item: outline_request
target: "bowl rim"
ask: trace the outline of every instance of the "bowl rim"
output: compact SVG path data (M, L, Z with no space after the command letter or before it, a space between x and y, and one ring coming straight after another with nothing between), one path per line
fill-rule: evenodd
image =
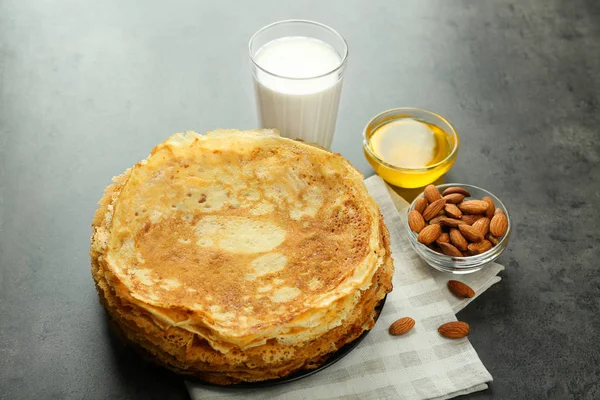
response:
M456 155L460 146L460 138L457 130L447 119L436 113L431 111L415 107L399 107L386 110L376 115L369 120L363 129L362 133L363 141L363 149L375 160L380 164L386 167L397 171L420 172L428 172L447 163L453 159ZM377 119L389 115L400 112L405 112L409 117L416 112L424 113L440 120L448 125L451 129L451 136L455 139L452 151L442 160L426 167L416 168L409 168L397 166L384 161L371 150L367 136L368 127Z
M471 188L482 191L488 195L493 196L496 209L499 205L503 209L508 221L508 226L507 231L498 244L491 249L483 253L472 256L464 256L460 257L452 256L437 252L422 243L418 242L416 234L410 228L408 224L408 218L405 218L405 226L412 242L422 251L434 257L442 257L452 261L466 262L475 264L478 260L483 260L491 255L489 252L496 248L499 252L496 258L503 252L507 245L512 229L511 217L508 209L502 201L495 195L491 192L485 189L475 185L452 182L439 185L435 185L437 189L457 186L467 188ZM475 265L455 265L454 268L462 270L468 270L478 267ZM407 215L414 207L415 203L418 198L423 196L423 192L412 201L407 210Z

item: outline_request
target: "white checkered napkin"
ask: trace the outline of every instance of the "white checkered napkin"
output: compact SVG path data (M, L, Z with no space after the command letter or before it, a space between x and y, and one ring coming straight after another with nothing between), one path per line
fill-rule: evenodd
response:
M442 323L455 320L455 309L459 309L467 303L452 298L444 286L450 275L432 275L432 269L423 263L412 249L407 239L401 216L396 207L405 208L408 204L389 189L377 175L366 180L366 184L371 194L379 204L391 237L391 248L396 270L393 281L394 289L389 295L378 321L373 329L355 349L337 363L318 373L300 380L272 387L251 389L215 388L187 382L187 386L192 400L249 399L313 400L322 399L345 399L349 400L382 399L445 399L485 389L492 378L481 362L467 338L452 340L441 337L436 330ZM480 284L472 287L478 292L496 283L496 273L503 268L499 266L494 269L486 268L468 282ZM409 316L415 319L416 325L409 333L398 337L389 335L388 328L394 321L403 316Z

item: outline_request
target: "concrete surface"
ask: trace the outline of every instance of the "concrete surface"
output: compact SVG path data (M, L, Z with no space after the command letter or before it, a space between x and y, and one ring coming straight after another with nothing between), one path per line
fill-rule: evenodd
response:
M88 255L91 218L102 192L112 177L147 155L153 146L172 133L188 129L203 131L220 127L253 128L256 124L252 87L246 53L247 40L255 30L272 21L290 18L314 19L337 28L349 41L350 53L334 147L368 175L372 173L361 152L361 129L374 114L396 106L416 106L436 111L452 121L461 134L462 145L457 162L447 179L484 186L506 201L515 225L511 246L499 260L507 266L501 282L458 315L472 326L471 341L495 380L490 390L466 397L472 399L600 399L600 279L599 275L600 215L600 2L595 0L399 1L178 1L66 1L0 0L0 399L183 399L188 395L180 378L144 363L108 335L105 319L91 280Z

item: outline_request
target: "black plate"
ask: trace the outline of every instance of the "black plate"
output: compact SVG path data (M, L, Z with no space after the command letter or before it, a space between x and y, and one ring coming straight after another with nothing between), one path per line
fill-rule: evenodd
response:
M323 364L317 368L309 370L300 371L286 377L257 382L243 383L228 385L219 385L211 383L195 378L186 377L186 379L198 384L215 387L236 389L241 388L259 388L268 387L291 382L304 378L319 372L334 364L348 354L366 337L370 330L367 330L361 334L358 338L342 347L337 351ZM375 309L377 313L375 317L375 322L376 322L385 303L387 296L379 302Z

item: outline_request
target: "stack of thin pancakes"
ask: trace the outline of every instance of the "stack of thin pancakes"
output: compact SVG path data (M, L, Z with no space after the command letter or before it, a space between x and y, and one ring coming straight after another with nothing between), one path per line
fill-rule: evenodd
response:
M106 189L94 218L91 252L92 272L101 301L119 332L159 363L175 371L221 385L275 379L322 365L333 353L373 327L377 305L392 288L393 263L390 255L388 234L378 208L364 186L362 175L339 155L311 145L284 138L271 131L242 131L224 130L200 135L192 132L173 135L154 149L149 157L121 175Z

